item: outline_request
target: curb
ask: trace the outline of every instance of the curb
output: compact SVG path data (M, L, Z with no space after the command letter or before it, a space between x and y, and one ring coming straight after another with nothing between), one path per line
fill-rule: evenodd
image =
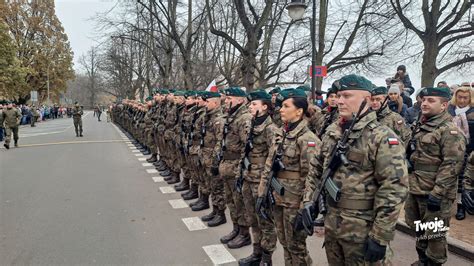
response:
M464 242L448 236L447 238L448 246L448 250L452 252L457 255L461 256L471 261L474 261L474 247ZM396 227L396 229L400 231L413 237L415 237L415 233L406 223L402 221L398 221Z

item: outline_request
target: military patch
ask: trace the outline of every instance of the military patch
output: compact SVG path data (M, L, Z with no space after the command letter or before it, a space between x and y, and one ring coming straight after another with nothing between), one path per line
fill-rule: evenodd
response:
M403 124L404 121L402 120L398 120L400 121L397 121L398 126L399 125Z
M454 135L458 135L458 131L454 130L453 130L449 132L451 133L449 134Z
M396 138L388 138L388 144L391 145L399 145L399 140Z
M316 145L316 143L314 142L310 142L312 141L308 142L307 146L310 147L315 147Z

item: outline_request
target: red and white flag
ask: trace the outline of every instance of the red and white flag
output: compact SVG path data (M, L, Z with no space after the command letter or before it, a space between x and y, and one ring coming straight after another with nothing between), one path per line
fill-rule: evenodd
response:
M218 88L217 88L215 80L213 80L208 86L206 89L206 91L214 92L218 92Z

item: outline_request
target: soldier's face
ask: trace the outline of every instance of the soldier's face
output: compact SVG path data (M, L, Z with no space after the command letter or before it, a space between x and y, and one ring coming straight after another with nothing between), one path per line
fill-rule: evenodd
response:
M268 106L264 104L263 103L261 100L253 100L255 101L251 101L249 107L250 113L255 117L258 110L260 116L266 113L268 108Z
M458 91L456 94L456 101L457 105L459 108L463 108L469 105L471 97L470 92L466 91Z
M332 107L336 107L337 105L337 95L334 93L330 93L327 99L327 101L328 105Z
M198 105L202 107L207 105L206 101L204 101L200 96L197 101Z
M276 103L276 98L278 94L277 93L275 93L273 94L272 95L271 101L273 105L274 104Z
M348 120L352 118L352 114L357 112L359 110L361 103L366 99L369 103L371 97L370 93L366 91L354 90L349 90L345 91L341 91L337 93L338 97L337 106L338 104L338 110L341 117Z
M207 99L206 104L207 109L209 110L213 110L220 105L221 100L219 99L221 98L209 98L211 99Z
M281 118L283 122L295 122L299 120L302 116L303 114L303 110L302 108L298 108L294 105L293 100L294 99L290 98L283 101L280 111Z
M421 107L422 114L426 117L430 117L439 114L444 111L445 111L448 105L448 102L444 100L440 97L432 96L425 96L422 98Z
M371 97L371 106L372 110L376 110L375 111L380 109L382 104L385 99L385 95L376 95Z

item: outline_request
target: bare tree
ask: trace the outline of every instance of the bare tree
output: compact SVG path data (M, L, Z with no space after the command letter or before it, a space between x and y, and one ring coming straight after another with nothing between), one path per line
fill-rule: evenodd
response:
M85 88L88 92L89 97L88 101L90 106L92 106L96 104L98 94L102 91L101 84L101 78L99 72L100 65L99 58L96 48L92 47L86 54L81 56L79 62L85 72L85 76L87 77L87 83Z

